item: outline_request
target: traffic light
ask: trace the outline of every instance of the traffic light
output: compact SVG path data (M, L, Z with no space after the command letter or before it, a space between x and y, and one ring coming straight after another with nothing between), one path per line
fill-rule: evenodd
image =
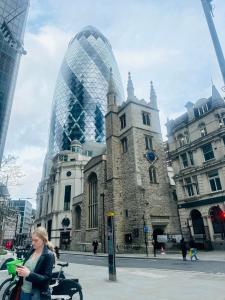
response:
M225 211L223 211L222 210L221 215L222 220L225 220Z
M221 210L218 215L219 215L219 219L222 221L225 221L225 211L223 211Z

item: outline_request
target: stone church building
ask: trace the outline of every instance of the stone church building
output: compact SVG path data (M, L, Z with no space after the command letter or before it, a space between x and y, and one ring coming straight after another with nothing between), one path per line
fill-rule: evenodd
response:
M160 126L157 98L151 82L150 102L135 98L132 80L129 73L127 89L128 94L127 101L118 106L117 101L117 96L111 72L107 97L107 113L105 117L106 125L106 148L98 155L90 159L84 167L83 174L83 192L72 199L72 224L70 250L91 251L93 239L98 239L100 251L107 251L107 236L106 215L109 211L114 212L115 230L115 238L117 251L145 251L145 240L151 248L151 238L159 234L170 235L180 234L180 228L176 201L173 196L169 181L165 155Z

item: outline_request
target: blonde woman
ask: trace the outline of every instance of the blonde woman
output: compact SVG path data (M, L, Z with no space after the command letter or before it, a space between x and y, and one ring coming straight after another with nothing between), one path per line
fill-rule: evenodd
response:
M19 300L47 300L51 298L49 287L49 283L52 275L52 271L55 260L52 244L48 240L48 235L46 229L42 227L37 227L32 234L32 249L26 258L23 266L19 267L19 265L16 270L20 277L21 291Z

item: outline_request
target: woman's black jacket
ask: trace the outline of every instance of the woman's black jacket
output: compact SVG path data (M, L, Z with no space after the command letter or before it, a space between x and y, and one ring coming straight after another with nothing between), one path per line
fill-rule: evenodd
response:
M55 257L53 252L49 250L47 246L44 246L42 253L38 260L36 265L34 271L30 272L29 276L25 278L26 280L32 283L32 289L37 289L41 292L47 292L49 288L49 283L51 279L52 275L53 266L55 262ZM34 249L32 249L28 254L26 258L25 259L24 264L30 258L34 251ZM22 282L23 278L20 278L20 279L22 285Z

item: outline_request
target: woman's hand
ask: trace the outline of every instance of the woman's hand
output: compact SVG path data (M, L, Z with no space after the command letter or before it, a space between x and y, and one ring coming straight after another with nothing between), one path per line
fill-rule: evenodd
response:
M25 266L21 266L16 268L16 273L17 271L18 276L25 277L29 276L30 272L30 270Z

